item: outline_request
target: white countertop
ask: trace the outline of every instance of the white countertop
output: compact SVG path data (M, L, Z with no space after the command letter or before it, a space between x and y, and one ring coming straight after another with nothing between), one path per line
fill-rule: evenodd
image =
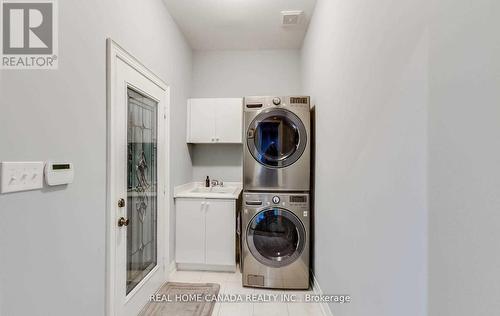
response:
M206 188L204 182L193 182L180 185L174 188L174 198L199 198L222 199L238 199L239 196L242 190L242 183L238 182L224 182L224 185L221 187L215 186L217 187Z

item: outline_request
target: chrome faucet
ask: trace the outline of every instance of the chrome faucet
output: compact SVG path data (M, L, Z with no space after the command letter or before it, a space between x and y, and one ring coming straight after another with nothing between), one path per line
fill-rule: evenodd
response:
M218 186L222 187L223 185L223 181L214 179L212 180L211 181L211 186L213 187Z

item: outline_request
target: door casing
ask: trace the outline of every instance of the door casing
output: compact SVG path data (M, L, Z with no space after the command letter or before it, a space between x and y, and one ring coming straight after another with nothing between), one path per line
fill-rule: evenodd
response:
M163 198L163 208L158 208L158 217L162 218L161 224L164 228L165 233L157 235L158 244L162 245L163 255L157 259L162 268L164 279L166 282L170 270L168 266L169 258L169 231L167 230L169 226L170 204L170 181L169 177L170 171L170 133L169 129L170 115L170 89L168 85L140 62L110 38L106 40L107 56L106 74L107 94L107 149L106 188L106 284L105 288L106 294L106 315L113 316L116 314L116 267L117 260L116 255L116 234L117 226L115 210L116 203L115 190L116 184L114 180L115 176L112 171L111 167L113 156L112 152L116 141L112 136L112 129L121 122L114 122L113 110L116 106L114 98L114 83L116 79L116 65L115 61L119 59L148 79L165 91L165 106L163 110L164 116L163 124L165 124L164 133L165 152L161 156L166 160L163 174L158 173L158 177L164 177Z

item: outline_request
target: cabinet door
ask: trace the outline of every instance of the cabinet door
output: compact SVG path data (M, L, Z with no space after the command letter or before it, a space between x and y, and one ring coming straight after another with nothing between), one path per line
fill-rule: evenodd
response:
M176 262L181 263L204 263L205 259L205 209L206 203L204 200L196 199L187 199L181 198L176 200Z
M235 207L235 200L216 200L212 199L207 201L206 222L206 263L216 265L235 265L235 234L236 230Z
M225 143L242 143L242 117L243 107L241 98L224 98L218 100L216 103L216 115L215 120L216 138L216 142Z
M188 99L188 121L187 142L192 143L208 143L215 142L216 138L215 125L215 108L214 103L216 99Z

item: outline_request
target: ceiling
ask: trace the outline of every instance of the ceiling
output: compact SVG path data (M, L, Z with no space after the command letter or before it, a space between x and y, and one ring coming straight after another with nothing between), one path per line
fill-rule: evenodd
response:
M164 0L170 13L194 50L226 50L277 49L300 48L307 29L308 23L312 13L316 0ZM285 10L304 10L304 18L301 24L283 27L282 23L281 12Z

